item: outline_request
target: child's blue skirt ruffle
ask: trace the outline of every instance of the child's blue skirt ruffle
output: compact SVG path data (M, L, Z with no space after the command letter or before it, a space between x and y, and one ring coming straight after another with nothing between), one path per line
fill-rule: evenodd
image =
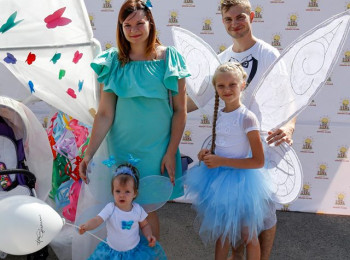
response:
M217 241L219 238L223 241L227 238L233 247L237 246L244 241L249 243L252 239L257 237L264 228L264 219L268 214L271 209L271 191L269 187L266 169L239 169L228 167L221 167L210 169L203 162L198 166L194 166L187 172L185 182L187 188L185 193L193 199L192 204L197 212L197 217L200 223L199 235L205 244Z
M91 260L136 260L140 259L145 260L166 260L167 258L165 252L161 246L157 241L155 247L149 247L147 239L142 235L139 244L134 248L130 250L126 251L118 251L111 248L108 244L104 242L100 242L97 246L95 250L92 254L88 259Z

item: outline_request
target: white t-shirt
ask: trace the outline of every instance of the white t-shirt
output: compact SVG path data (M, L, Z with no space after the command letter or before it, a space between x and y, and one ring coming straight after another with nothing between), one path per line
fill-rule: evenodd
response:
M215 154L228 158L246 158L249 154L250 150L250 146L248 138L247 133L254 130L259 130L259 123L255 115L250 111L242 104L239 108L231 112L224 112L221 110L218 111L218 116L216 126Z
M243 52L236 53L232 50L233 44L224 51L218 55L221 63L230 62L237 62L241 63L245 70L248 76L247 79L247 84L242 96L241 101L247 106L249 106L252 95L259 82L263 75L269 67L280 55L277 49L262 40L258 39L257 38L257 42L249 49Z
M139 223L146 219L147 214L144 210L139 204L135 203L131 204L133 205L132 210L128 212L120 210L117 206L115 206L114 202L109 202L105 207L98 215L106 222L107 234L107 242L110 247L118 251L127 251L132 249L136 247L140 241L139 228Z

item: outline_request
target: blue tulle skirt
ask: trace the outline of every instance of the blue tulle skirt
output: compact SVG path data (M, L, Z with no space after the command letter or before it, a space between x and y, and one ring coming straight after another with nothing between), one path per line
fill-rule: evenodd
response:
M210 169L203 162L199 166L195 166L186 173L185 183L187 187L186 193L193 200L192 204L197 213L197 217L200 223L199 234L205 244L217 241L219 238L223 240L228 239L232 246L236 247L243 242L251 243L264 229L264 218L268 215L271 210L271 191L269 188L267 173L265 168L259 169L237 169L229 167L221 167Z
M149 247L147 239L142 235L139 244L134 248L130 250L126 251L118 251L111 248L108 244L104 242L100 242L93 253L88 259L91 260L136 260L140 259L145 260L166 260L167 258L165 252L161 246L157 241L155 247Z

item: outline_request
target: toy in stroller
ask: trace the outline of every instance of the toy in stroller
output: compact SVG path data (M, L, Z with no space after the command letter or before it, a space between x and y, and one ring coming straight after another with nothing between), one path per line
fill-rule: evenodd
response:
M50 188L52 167L52 156L51 151L45 130L30 109L21 103L9 98L0 96L0 200L12 195L22 195L35 196L42 200L46 199ZM48 255L47 246L41 250L27 256L27 259L45 259ZM6 253L0 251L2 259L6 257ZM5 212L0 214L7 214Z

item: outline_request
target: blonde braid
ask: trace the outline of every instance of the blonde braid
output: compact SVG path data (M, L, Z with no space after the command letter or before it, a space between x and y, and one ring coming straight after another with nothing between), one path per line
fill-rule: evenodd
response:
M213 119L212 134L211 153L214 154L215 154L215 148L216 130L216 125L218 112L219 104L219 96L217 91L215 91L215 97L214 112Z

